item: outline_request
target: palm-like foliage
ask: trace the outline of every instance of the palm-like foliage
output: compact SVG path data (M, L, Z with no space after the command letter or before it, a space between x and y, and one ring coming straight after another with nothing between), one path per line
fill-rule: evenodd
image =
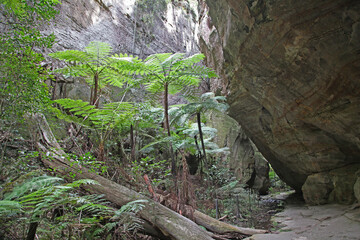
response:
M85 77L86 82L91 86L91 91L90 104L99 106L99 94L104 87L109 84L119 87L122 87L125 82L131 82L133 79L131 75L135 73L141 74L140 70L142 65L140 60L131 56L120 54L111 55L112 50L111 46L107 43L95 41L90 43L83 51L75 50L69 50L52 53L48 56L67 62L67 66L56 71L73 77Z
M151 55L144 60L146 72L145 77L147 88L150 92L157 94L163 93L164 118L164 128L167 130L168 136L171 136L168 112L169 107L168 104L168 98L169 94L175 94L181 92L186 93L189 88L197 86L203 77L216 77L214 71L209 68L201 66L194 66L204 58L204 54L196 54L186 58L184 53L177 53L173 54L169 53L163 53L161 54L157 54ZM170 143L170 149L172 160L172 173L175 177L175 166L176 168L175 158L173 155L172 145Z
M135 113L135 109L132 103L124 102L116 102L104 104L102 108L96 108L95 106L81 100L76 100L70 99L64 98L66 99L59 99L54 101L69 112L64 113L58 109L54 108L54 112L56 112L58 118L63 119L69 122L74 122L82 126L95 130L95 131L99 137L98 158L99 161L103 161L105 152L104 151L104 146L105 142L115 128L120 130L131 125L131 120Z
M186 92L187 87L193 87L198 85L203 77L216 77L214 71L209 68L201 66L194 66L204 58L204 54L196 54L186 58L184 53L177 53L173 54L169 53L163 53L161 54L153 54L144 60L146 72L145 77L147 88L151 93L159 94L164 93L164 110L165 120L164 125L170 135L168 112L168 94L175 94L181 92Z
M106 205L107 203L102 197L102 195L89 195L79 196L74 190L83 185L94 184L98 184L95 180L83 179L69 183L62 184L63 179L49 176L39 176L31 179L15 187L12 192L6 195L4 200L0 200L0 218L16 217L17 218L23 214L30 214L30 226L35 224L34 234L35 234L37 226L53 213L52 220L57 221L57 228L61 228L69 223L79 223L93 226L93 229L85 230L86 239L96 239L101 235L107 235L111 230L115 232L116 228L121 228L122 232L135 231L141 228L142 220L134 215L143 208L147 200L139 200L131 202L123 206L118 211ZM55 216L54 214L56 209L62 209L62 214ZM110 219L103 227L100 223L105 218ZM65 224L58 224L62 222Z
M207 92L209 93L204 93L201 97L199 102L195 102L191 103L185 105L173 112L173 118L172 122L183 122L190 118L194 115L196 115L197 119L198 130L202 146L205 166L207 169L207 162L205 146L201 121L201 114L205 112L210 110L224 112L228 109L228 104L221 102L226 100L226 98L222 96L216 96L211 92Z

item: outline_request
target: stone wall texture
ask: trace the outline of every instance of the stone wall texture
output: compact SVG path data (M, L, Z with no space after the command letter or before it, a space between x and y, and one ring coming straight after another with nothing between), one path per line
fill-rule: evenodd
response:
M360 160L360 0L272 0L268 1L262 0L206 0L210 17L203 16L201 27L203 34L200 41L202 50L207 56L207 63L216 68L222 80L212 83L212 89L227 94L230 107L230 115L238 121L247 134L270 163L280 177L297 191L303 190L305 199L316 204L331 201L349 203L354 200L354 186ZM340 198L334 192L338 185L344 187L348 193L346 199ZM323 194L320 202L313 202L317 197L320 190Z

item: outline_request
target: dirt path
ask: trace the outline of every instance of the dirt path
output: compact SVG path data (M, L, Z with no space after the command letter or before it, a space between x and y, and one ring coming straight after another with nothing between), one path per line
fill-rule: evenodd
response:
M270 234L263 234L257 235L247 238L247 240L360 240L360 207L333 204L329 205L313 206L309 206L304 203L291 201L286 204L284 211L277 214L273 219L281 228L275 232Z

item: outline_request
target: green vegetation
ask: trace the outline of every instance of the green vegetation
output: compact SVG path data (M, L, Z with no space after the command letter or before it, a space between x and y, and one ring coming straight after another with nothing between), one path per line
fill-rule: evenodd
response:
M146 201L142 200L131 202L116 210L106 205L107 204L100 195L81 195L74 190L82 185L95 184L99 184L92 180L84 179L68 183L62 184L63 179L44 175L29 179L23 183L15 186L13 190L5 195L4 199L0 201L0 221L1 225L0 230L0 235L20 239L34 239L36 233L37 238L46 239L88 239L105 238L111 234L121 237L126 237L126 232L131 231L136 231L142 228L141 226L142 220L133 215L142 209L143 205ZM13 218L20 219L14 224ZM103 223L105 219L109 219L106 224ZM27 228L25 225L29 225L29 229L26 233Z
M53 34L45 35L38 30L40 25L46 24L57 12L53 7L60 2L53 0L49 1L39 0L20 1L6 0L1 0L0 3L5 3L5 8L0 8L0 14L3 15L4 23L1 25L0 38L0 115L2 120L7 120L6 125L12 125L11 121L16 117L22 117L24 113L38 112L43 111L45 106L49 104L49 95L45 81L51 77L41 63L45 59L37 49L42 49L51 48L55 38Z
M201 96L197 89L201 81L217 76L213 70L200 64L205 55L197 54L189 56L183 53L157 53L142 59L127 54L115 53L109 43L94 41L82 50L68 50L49 53L49 61L55 61L62 66L52 72L48 71L43 53L51 48L55 39L53 34L43 35L39 29L56 15L56 5L61 3L55 0L1 0L1 14L5 19L0 32L0 114L1 118L0 139L1 152L0 171L1 190L0 211L0 236L11 239L137 239L143 224L137 214L146 205L146 201L140 200L121 206L115 206L108 202L100 195L90 195L83 190L99 183L86 179L76 180L79 173L86 169L96 177L103 176L113 181L130 187L158 199L151 189L177 203L173 210L181 212L185 204L196 209L196 203L217 199L222 212L238 220L242 215L245 219L256 206L255 194L244 192L230 170L225 156L229 148L219 148L215 143L217 129L206 126L205 112L210 111L226 112L227 106L225 97L206 92ZM56 139L67 156L61 155L67 170L73 166L79 166L77 172L68 171L61 176L56 168L44 169L43 162L56 159L37 144L49 136L39 134L33 128L34 123L28 121L31 114L44 114L50 119L56 119L57 128L62 130L62 138ZM90 89L90 99L50 98L48 84L53 78L53 73L84 81ZM112 101L106 90L111 87L120 94L120 101ZM185 104L169 106L169 98L175 95L183 100ZM139 13L149 8L149 2L138 0ZM141 21L150 22L146 14ZM212 214L210 206L203 210ZM228 196L222 196L221 191L228 192ZM137 93L147 97L137 98ZM240 210L238 206L250 206ZM240 191L234 195L234 188ZM143 177L150 179L144 183Z

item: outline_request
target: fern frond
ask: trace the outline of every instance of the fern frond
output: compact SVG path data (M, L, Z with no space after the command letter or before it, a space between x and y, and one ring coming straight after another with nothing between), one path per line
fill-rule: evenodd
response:
M102 59L108 56L109 56L112 51L112 49L109 43L102 42L98 41L93 41L92 43L91 41L87 47L85 47L85 52L92 56L97 58L98 59Z
M21 208L21 204L18 202L17 201L1 200L0 203L0 217L4 217L9 215L19 213L22 211Z
M148 56L145 60L145 64L148 66L159 66L167 59L173 54L170 53L157 53L159 54L155 54Z
M174 139L171 135L170 137L160 138L162 139L153 142L145 146L141 149L139 150L142 151L146 149L156 145L160 145L166 143L166 144L173 141Z
M64 180L61 178L48 176L44 175L44 176L35 177L28 181L20 185L15 187L11 193L5 196L4 200L8 200L17 199L22 197L26 194L32 191L34 191L60 182Z
M182 68L192 66L197 63L201 62L205 57L203 54L195 54L191 56L186 58L182 59L174 64L175 67L181 66Z
M51 53L49 55L50 57L67 62L82 63L90 61L92 59L91 55L85 52L77 50L64 50L66 51L62 51Z
M91 179L81 179L76 181L75 181L66 185L67 187L74 188L80 187L82 185L98 185L100 184L96 181Z

